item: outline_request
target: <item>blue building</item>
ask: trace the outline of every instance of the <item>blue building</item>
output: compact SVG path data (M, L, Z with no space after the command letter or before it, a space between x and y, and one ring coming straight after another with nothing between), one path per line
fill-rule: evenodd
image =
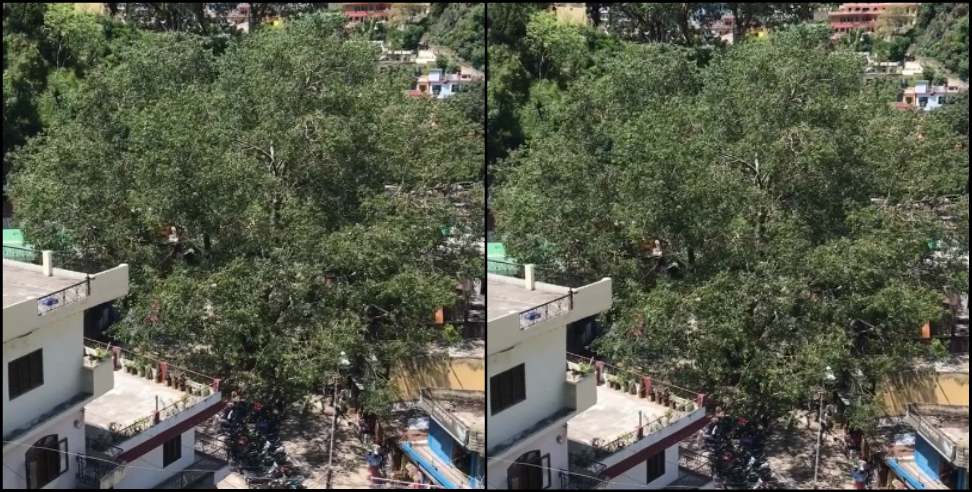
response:
M420 391L419 407L429 415L428 433L415 435L400 443L400 447L409 460L437 485L452 489L484 488L485 459L484 455L485 445L484 425L485 421L485 400L483 391L473 391L425 388Z
M913 449L895 449L885 459L885 464L895 476L910 489L952 489L963 490L968 489L968 468L969 406L963 406L920 404L908 404L905 420L915 431L914 444Z

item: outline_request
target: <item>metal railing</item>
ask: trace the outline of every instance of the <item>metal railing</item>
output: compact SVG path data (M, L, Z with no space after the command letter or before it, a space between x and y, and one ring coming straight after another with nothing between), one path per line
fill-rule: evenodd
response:
M957 466L964 467L968 465L968 448L967 444L963 447L939 428L928 416L957 419L962 418L960 414L964 411L964 420L968 421L968 406L922 405L909 402L906 406L906 419L915 429L921 435L926 439L950 461Z
M101 457L96 458L83 455L76 455L77 468L76 477L81 484L93 488L100 488L100 483L102 479L118 471L121 463Z
M710 464L708 457L696 452L680 446L679 451L679 457L678 466L697 474L711 478L712 474Z
M456 398L469 401L471 405L475 405L476 400L484 397L482 392L474 391L466 392L458 390L437 391L444 396L437 397L430 388L421 388L420 393L420 405L427 410L431 417L459 435L462 445L468 449L482 453L484 449L485 439L481 432L471 429L467 424L456 418L452 411L441 404L437 400L447 398L451 395Z
M651 433L659 431L669 425L675 415L663 415L631 431L625 433L611 441L603 444L597 443L593 446L595 459L603 459L637 442Z
M591 490L610 478L605 473L607 466L600 462L589 459L585 456L580 456L576 454L569 454L569 469L570 473L562 483L562 488L574 490Z
M538 306L525 310L519 313L520 329L526 329L538 323L564 314L573 309L573 292L571 291L565 295L547 302Z
M3 258L28 263L39 263L40 259L40 252L33 249L19 246L3 244Z
M510 261L491 258L487 258L487 272L512 277L522 278L523 272L523 265Z
M58 308L81 301L90 295L90 277L82 281L41 297L37 301L38 317Z
M557 265L550 264L542 265L534 265L534 273L536 281L559 286L574 288L578 288L595 282L601 279L572 270L568 271L567 269Z

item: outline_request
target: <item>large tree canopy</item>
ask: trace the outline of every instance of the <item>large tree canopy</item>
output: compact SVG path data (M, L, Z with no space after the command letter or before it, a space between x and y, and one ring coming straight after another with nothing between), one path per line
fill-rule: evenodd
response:
M705 392L728 410L768 423L813 397L827 365L840 376L836 390L853 403L848 415L861 425L872 412L874 383L904 362L937 349L913 342L921 323L940 316L945 293L967 288L967 266L937 250L955 247L967 254L968 114L951 107L930 115L892 110L882 87L863 83L861 62L852 52L831 47L827 28L800 26L774 32L769 41L742 43L715 53L710 62L700 65L697 50L665 44L624 45L586 66L569 61L584 54L550 47L547 67L582 67L577 73L559 76L559 87L534 80L527 100L515 108L526 143L498 164L497 188L491 193L498 231L512 255L526 262L556 266L592 278L613 276L617 302L607 317L611 329L597 347L602 354L630 366L641 366ZM499 67L502 81L517 81L515 57L506 57ZM941 199L951 197L943 221Z
M482 217L461 210L481 210L482 186L455 188L480 178L483 158L482 127L462 105L405 97L410 74L379 70L374 46L348 37L333 16L310 16L233 41L225 52L215 53L208 39L180 33L144 33L111 63L92 70L85 79L70 113L15 153L11 192L21 224L37 247L77 251L92 268L130 263L133 291L125 300L127 315L116 331L119 338L187 362L200 370L230 377L228 383L292 399L320 386L342 350L352 357L375 402L381 400L388 365L442 335L429 326L435 307L453 304L458 280L480 275L481 263L467 238L482 236Z

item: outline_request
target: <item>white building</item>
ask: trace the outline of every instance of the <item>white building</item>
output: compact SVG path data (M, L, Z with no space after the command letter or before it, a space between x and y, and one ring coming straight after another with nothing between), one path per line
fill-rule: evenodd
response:
M461 91L470 84L482 78L481 75L474 72L468 69L462 69L459 73L449 74L445 74L442 69L431 69L427 75L421 75L417 80L416 89L412 91L412 95L423 95L432 97L438 99L445 99Z
M179 485L216 479L228 470L226 462L195 451L195 425L215 413L222 405L217 380L208 385L174 380L175 388L128 372L136 356L83 338L84 311L128 294L128 266L124 264L109 270L90 275L54 268L51 253L44 251L42 265L3 259L3 437L4 488L152 488L172 481ZM154 367L172 375L177 370L146 358L138 358L144 374ZM212 472L180 473L188 467Z
M488 274L487 285L487 412L489 423L487 427L487 489L562 488L567 485L568 457L567 422L573 417L596 403L594 374L576 375L566 370L566 324L603 312L611 306L611 280L607 279L575 289L535 281L532 265L526 265L524 279Z
M963 92L959 87L951 85L944 85L938 86L932 85L927 81L918 81L915 86L905 89L903 98L903 102L909 106L926 111L929 111L939 107L946 103L948 99L953 98Z
M613 367L602 362L566 353L567 330L580 328L571 324L610 309L612 301L612 284L609 278L572 288L537 281L533 265L523 265L522 278L488 273L487 294L487 379L487 474L488 488L664 488L684 478L679 469L679 443L698 432L707 422L702 395L659 381L649 375Z

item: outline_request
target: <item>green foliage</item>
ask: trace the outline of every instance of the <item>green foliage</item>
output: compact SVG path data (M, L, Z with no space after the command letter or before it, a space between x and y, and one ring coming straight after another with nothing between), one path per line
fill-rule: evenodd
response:
M396 50L416 50L422 37L425 33L425 29L424 25L408 24L389 29L386 35L386 38L389 44L389 49Z
M125 316L115 335L137 347L149 347L201 372L223 376L228 386L294 401L315 390L336 370L337 354L346 352L366 385L366 405L377 412L387 401L387 371L393 362L410 356L441 335L429 325L434 309L455 303L455 281L482 270L474 245L441 235L440 225L448 224L457 236L481 237L482 217L457 213L456 198L445 192L455 183L474 181L482 175L482 127L463 105L404 97L408 74L378 70L376 48L367 41L350 39L329 16L308 15L288 22L281 29L261 29L218 50L207 37L176 32L144 33L116 52L113 64L96 66L79 82L59 72L49 85L59 88L63 110L50 119L50 128L14 153L10 192L21 223L36 247L80 250L95 267L131 264L131 294L123 301ZM482 185L466 194L465 208L481 211ZM174 227L178 240L167 240Z
M839 375L836 391L859 396L850 411L853 419L869 419L875 383L917 357L937 353L912 341L918 326L941 315L942 294L966 286L967 267L952 260L932 260L929 237L967 248L966 211L968 183L967 108L950 107L935 115L895 111L888 106L885 87L863 84L863 61L848 50L831 48L827 26L802 25L775 31L766 43L737 43L700 64L698 50L665 44L606 46L586 63L557 62L572 68L546 80L523 78L511 47L495 47L499 63L490 67L504 91L489 89L490 102L515 115L515 126L502 126L509 113L500 113L489 123L506 132L520 131L526 140L497 163L491 195L499 232L511 255L531 263L562 265L583 278L613 277L616 303L606 319L611 331L597 343L599 352L628 367L651 366L653 373L707 393L728 411L769 423L812 398L828 365ZM931 197L958 196L946 213L958 218L947 224L922 203ZM529 24L526 49L549 57L555 44L531 42ZM538 26L531 31L538 40L556 38ZM555 73L557 64L545 60L545 73Z
M434 8L430 16L429 36L432 44L440 44L455 51L457 55L477 68L483 68L486 62L485 27L485 3L448 3Z
M920 6L916 29L915 44L915 52L920 55L931 57L943 64L946 69L954 73L964 80L968 81L969 45L969 26L968 3L927 3Z

